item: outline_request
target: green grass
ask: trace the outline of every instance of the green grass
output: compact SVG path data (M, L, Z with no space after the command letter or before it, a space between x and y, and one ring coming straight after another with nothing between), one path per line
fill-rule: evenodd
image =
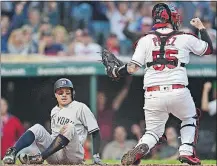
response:
M182 164L177 160L142 160L141 164ZM103 160L103 163L112 164L120 164L120 160ZM201 160L202 164L216 164L216 160L202 160L202 162ZM91 162L91 160L86 161L87 164L90 164Z

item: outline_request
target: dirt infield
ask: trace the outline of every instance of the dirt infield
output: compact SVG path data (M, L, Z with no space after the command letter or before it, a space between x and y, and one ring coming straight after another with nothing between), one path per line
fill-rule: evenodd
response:
M174 166L172 165L177 166L190 166L186 164L142 164L138 166ZM57 166L57 165L45 164L38 165L34 165L22 164L22 166ZM103 164L103 166L123 166L120 164ZM84 164L80 165L74 165L76 166L100 166L98 165L87 164ZM197 165L200 166L216 166L216 164L203 164L201 165ZM15 164L17 165L3 165L6 166L19 166L19 164ZM59 166L74 166L72 165L58 165Z

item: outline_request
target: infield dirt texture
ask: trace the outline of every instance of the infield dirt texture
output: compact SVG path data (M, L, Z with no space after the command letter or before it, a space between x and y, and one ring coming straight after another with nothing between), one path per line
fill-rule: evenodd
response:
M141 164L138 166L174 166L190 166L186 164L181 164L178 160L142 160ZM122 166L119 160L102 160L103 163L107 163L102 165L103 166ZM216 160L202 160L201 163L202 166L216 166ZM76 165L79 166L98 166L100 165L95 165L91 164L92 162L92 160L86 160L84 164ZM31 166L68 166L66 165L57 165L47 164L46 162L43 164L36 164ZM21 163L17 161L17 164L11 165L6 165L5 163L5 166L21 166L22 164ZM24 164L23 165L24 166L30 166L32 165ZM0 160L0 165L2 165L1 161ZM72 166L71 164L70 166Z
M186 164L142 164L138 166L173 166L171 165L180 166L190 166ZM103 166L123 166L120 164L103 164ZM40 164L42 165L32 165L33 166L58 166L56 165L44 164ZM75 165L78 166L99 166L99 165L83 164L81 165ZM216 166L216 164L201 164L203 165L199 165L202 166ZM16 164L14 165L4 165L7 166L18 166L21 164ZM25 166L32 166L30 165L24 164L22 165ZM68 165L58 165L59 166L66 166ZM68 166L72 166L73 165L69 165Z

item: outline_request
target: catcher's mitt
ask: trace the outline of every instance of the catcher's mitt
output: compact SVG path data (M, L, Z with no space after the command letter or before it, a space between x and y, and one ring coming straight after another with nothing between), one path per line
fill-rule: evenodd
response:
M106 68L107 75L114 80L118 80L119 78L114 76L113 74L113 70L116 68L120 67L124 65L124 63L117 58L116 57L114 54L109 51L105 49L104 48L101 55L102 57L102 62L103 64Z

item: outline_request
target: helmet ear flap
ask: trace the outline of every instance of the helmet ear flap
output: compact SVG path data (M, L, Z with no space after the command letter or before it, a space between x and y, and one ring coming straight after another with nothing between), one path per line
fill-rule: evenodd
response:
M75 98L76 93L75 92L74 87L72 90L72 100L76 99Z

